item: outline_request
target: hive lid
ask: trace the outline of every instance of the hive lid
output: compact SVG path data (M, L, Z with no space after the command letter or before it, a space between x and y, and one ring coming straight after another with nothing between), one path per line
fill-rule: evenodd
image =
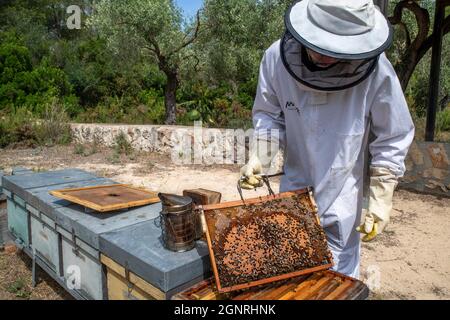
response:
M207 206L203 207L207 229L206 233L211 262L217 286L219 292L229 292L248 288L331 268L333 264L332 256L327 243L326 236L317 215L317 207L313 198L312 189L305 189L277 195L239 201Z
M58 198L64 199L83 206L90 209L100 212L108 212L156 203L161 202L156 192L144 190L127 185L114 184L116 185L97 186L50 191L50 194Z

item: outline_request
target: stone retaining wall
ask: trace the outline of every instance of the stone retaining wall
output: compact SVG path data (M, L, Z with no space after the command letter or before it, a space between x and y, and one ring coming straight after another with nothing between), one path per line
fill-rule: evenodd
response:
M401 186L418 191L443 195L450 196L450 143L413 142L406 161L407 173L401 182Z
M121 125L99 124L71 124L75 140L81 143L91 143L95 141L100 144L111 147L115 145L115 138L120 132L124 133L134 149L138 150L170 154L179 153L181 158L181 150L176 149L186 143L193 143L196 133L193 127L150 125ZM418 191L450 196L450 143L443 143L414 142L406 159L407 172L401 183L402 187ZM232 150L236 154L245 147L245 141L236 139L233 130L203 128L201 132L202 142L201 146L202 152L208 154L209 142L215 139L219 136L226 137L217 143L222 150ZM243 163L244 159L234 157L234 161L227 161L223 163L228 164L236 162ZM282 159L280 155L273 168L280 168ZM186 136L188 140L182 143L180 139L186 140Z

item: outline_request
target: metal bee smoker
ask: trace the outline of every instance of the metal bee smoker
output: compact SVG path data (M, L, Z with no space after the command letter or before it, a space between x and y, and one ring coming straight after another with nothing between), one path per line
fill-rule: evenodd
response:
M195 242L198 236L198 213L195 211L192 199L187 197L161 193L158 195L162 203L162 210L160 214L160 222L162 233L162 238L164 246L169 250L176 252L184 252L192 250L195 246Z

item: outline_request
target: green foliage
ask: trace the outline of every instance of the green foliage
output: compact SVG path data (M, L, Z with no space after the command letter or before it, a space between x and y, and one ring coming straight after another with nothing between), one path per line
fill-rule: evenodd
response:
M25 108L20 108L14 109L6 113L0 114L0 148L3 148L9 145L15 145L19 144L27 146L32 146L36 144L36 135L34 129L34 123L36 119L30 111Z
M173 1L167 0L135 0L116 2L101 0L96 3L95 9L95 13L89 20L89 25L94 26L107 38L109 43L116 49L126 49L131 44L133 49L144 50L152 40L157 42L162 54L165 54L176 49L183 39L184 35L181 29L182 21L182 17L178 8L174 5Z
M64 132L63 126L52 131L54 125L44 126L49 118L58 123L65 123L70 120L91 123L162 124L166 119L165 93L168 71L177 73L179 83L176 119L179 124L191 125L195 120L202 120L205 125L231 128L251 126L251 112L257 84L259 64L264 52L270 44L279 39L284 31L283 14L292 0L205 0L201 17L201 27L196 41L183 46L193 36L195 23L184 19L173 0L94 1L90 0L14 0L0 3L0 117L0 146L22 143L28 145L62 143L53 138L57 132ZM421 137L428 100L429 73L431 57L430 51L416 68L405 94ZM450 100L450 37L444 36L439 100L441 109L445 109ZM82 17L82 31L69 30L65 27L66 7L75 3L91 13ZM390 60L401 70L401 59L407 40L405 31L398 25L395 29L395 41L388 53ZM414 15L406 9L403 19L414 38L418 31ZM448 110L438 114L437 130L445 133L448 128ZM422 0L418 2L434 16L434 0ZM50 109L55 100L60 107L61 120ZM92 152L85 146L83 150L74 150L86 156ZM399 0L391 0L390 13Z
M45 111L41 107L52 101L53 97L66 97L76 104L76 98L70 95L72 89L67 77L63 70L48 65L47 61L43 60L38 66L32 67L31 54L28 48L22 45L7 35L11 41L0 44L0 109L9 108L16 106L25 106L37 114L41 114Z
M15 295L16 297L24 299L29 299L31 294L31 292L27 289L25 281L23 279L19 278L12 283L6 287L6 291L10 293Z
M429 98L429 93L431 58L431 50L425 54L425 55L416 68L409 82L408 87L405 92L405 95L411 110L417 129L417 139L421 140L424 139L425 125L425 120ZM440 90L438 100L440 109L445 109L450 99L450 38L447 33L443 38L441 65ZM394 44L387 53L390 60L396 67L397 71L400 71L406 67L405 61L400 60L406 48L407 40L406 32L403 27L395 26ZM418 32L418 28L414 14L408 10L404 10L403 19L405 26L410 32L411 41L413 41ZM435 1L429 0L422 0L418 2L420 6L428 11L430 16L430 32L431 34L434 22ZM393 10L400 0L389 1L389 12L392 16ZM439 136L440 125L439 120L442 115L438 115L437 126L437 136Z
M66 144L71 141L71 130L68 124L68 118L63 108L55 99L51 104L46 105L44 115L42 119L38 119L29 109L22 107L10 110L7 112L0 113L0 149L10 145L15 146L19 145L31 147L39 145L45 145Z
M285 10L292 1L268 0L259 1L249 0L206 0L205 5L205 23L209 25L197 47L197 51L204 63L205 73L205 80L211 81L215 84L226 81L235 86L241 83L249 81L257 76L260 61L264 51L275 41L281 37L284 31L283 19Z
M119 154L116 152L115 151L112 155L107 158L107 159L110 163L115 165L120 163L120 154Z
M243 126L247 128L251 125L251 111L253 103L253 98L249 98L247 90L248 88L244 85L238 89L238 93L234 96L230 86L224 85L213 88L198 84L188 88L184 88L180 92L179 99L185 101L179 105L178 123L189 125L195 121L202 120L205 126L213 126L235 128Z
M450 108L446 108L446 109L438 113L437 115L436 130L439 132L449 131L450 133Z
M74 154L79 155L85 155L85 146L82 144L76 144L74 148Z
M107 99L114 96L123 97L130 97L138 95L147 85L146 80L155 78L152 73L153 69L143 63L138 59L132 56L124 57L111 53L107 46L106 40L99 38L89 38L74 42L69 42L65 41L58 44L58 49L52 57L52 61L62 67L67 75L73 87L76 94L80 99L80 103L85 110L94 107L99 104L107 104Z
M104 102L79 114L76 118L76 121L86 123L93 123L97 122L104 123L117 123L140 124L157 124L163 122L165 114L164 97L160 90L151 89L149 90L143 90L138 93L136 97L125 96L121 98L117 97L106 98Z
M94 14L89 18L89 25L99 30L102 35L108 39L109 46L118 54L134 55L140 57L148 57L149 61L156 64L161 72L165 74L167 83L172 85L165 86L166 122L172 124L175 120L175 107L174 97L178 88L180 67L188 46L197 38L197 33L188 26L183 26L183 19L179 9L172 0L137 0L114 2L103 0L96 3Z
M84 157L88 157L97 153L98 151L98 145L95 141L94 143L90 145L78 144L80 143L75 144L74 149L74 154L83 156Z

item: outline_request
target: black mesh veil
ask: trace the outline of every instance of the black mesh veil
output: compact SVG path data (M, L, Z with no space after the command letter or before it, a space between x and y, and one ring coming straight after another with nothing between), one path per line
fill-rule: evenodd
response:
M309 66L305 53L305 47L300 43L287 31L286 31L281 42L281 56L284 64L289 73L299 82L313 89L323 91L335 91L342 90L356 86L367 78L375 68L377 64L379 56L373 58L362 60L341 60L336 64L328 68L312 70Z

